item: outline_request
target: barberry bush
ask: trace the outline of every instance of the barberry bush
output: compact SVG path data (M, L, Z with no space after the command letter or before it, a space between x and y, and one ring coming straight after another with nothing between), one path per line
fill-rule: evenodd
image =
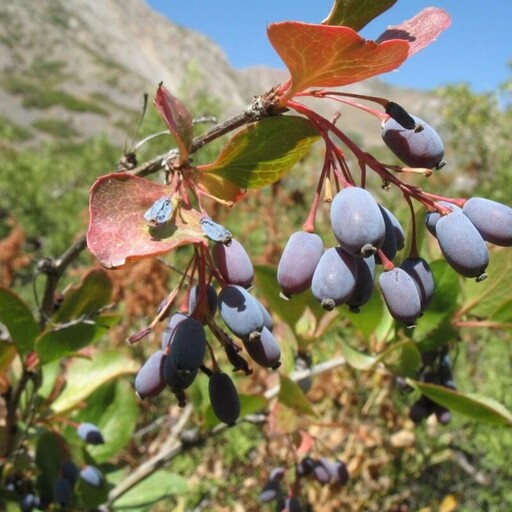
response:
M151 136L122 158L117 169L97 179L90 188L88 230L58 258L39 260L35 270L46 278L37 313L9 287L0 288L0 321L6 328L0 347L0 365L4 415L0 450L2 498L24 510L149 509L158 501L165 511L191 490L176 461L181 454L213 448L213 461L241 457L251 452L259 467L244 476L255 491L245 499L245 509L308 510L379 510L409 510L416 502L380 474L390 461L408 461L408 453L389 454L411 448L423 424L440 430L456 418L504 429L512 424L512 414L498 397L483 396L457 384L456 362L470 331L479 328L506 333L511 327L512 288L508 249L512 244L512 207L485 197L449 197L438 176L451 170L433 120L421 118L394 99L357 94L344 87L398 68L451 25L447 12L430 6L408 21L386 29L376 41L365 40L358 32L392 5L394 1L337 1L322 23L283 22L269 25L267 36L289 71L289 79L260 95L238 115L201 132L187 106L160 83L152 100L170 135L169 150L139 164L138 148L151 144ZM364 111L381 135L386 158L379 158L358 144L343 125L343 117L327 118L320 113L325 102ZM280 204L282 187L303 165L309 175L294 186L310 204L306 210ZM251 228L236 217L245 201L256 233L266 233L266 256L259 265L251 253ZM99 264L65 289L61 284L70 266L86 248ZM144 287L154 290L151 316L119 302ZM105 343L106 333L127 332L125 347ZM212 493L205 487L198 506L211 509ZM205 149L222 138L223 145L213 157ZM263 189L271 189L271 197L255 208ZM360 488L373 480L376 494ZM278 243L270 236L283 229ZM321 154L321 159L308 160L310 153Z

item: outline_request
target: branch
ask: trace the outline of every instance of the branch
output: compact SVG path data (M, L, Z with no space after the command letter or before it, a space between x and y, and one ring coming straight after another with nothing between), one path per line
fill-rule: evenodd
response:
M162 467L188 448L203 440L199 431L194 431L184 440L182 434L192 413L192 404L187 404L178 422L172 429L169 439L159 450L158 454L149 459L132 472L129 476L118 484L109 494L107 503L101 507L102 512L107 512L116 500L140 482ZM295 382L330 371L346 364L345 358L339 357L319 364L309 369L292 372L290 378ZM269 400L277 396L280 389L279 385L271 388L264 393L264 397ZM260 415L249 415L241 419L252 423L259 423L263 421ZM228 426L224 424L219 424L209 434L210 438L224 431Z

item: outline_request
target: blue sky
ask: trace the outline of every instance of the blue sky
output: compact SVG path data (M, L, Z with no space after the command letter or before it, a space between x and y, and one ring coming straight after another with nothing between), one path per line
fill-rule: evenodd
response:
M432 5L446 9L452 15L452 26L440 36L436 42L407 61L399 70L382 76L387 81L395 85L423 89L428 89L453 82L467 82L476 92L491 91L506 80L509 73L508 62L512 60L512 2L508 0L439 0L432 2L421 0L399 0L390 10L367 26L361 34L368 38L374 39L389 25L394 25L412 17L423 8ZM259 0L255 1L219 0L212 2L201 0L146 0L151 7L179 25L196 30L210 37L223 49L233 67L242 68L254 65L265 65L282 68L282 63L266 38L266 27L269 23L287 20L319 22L329 13L333 0Z

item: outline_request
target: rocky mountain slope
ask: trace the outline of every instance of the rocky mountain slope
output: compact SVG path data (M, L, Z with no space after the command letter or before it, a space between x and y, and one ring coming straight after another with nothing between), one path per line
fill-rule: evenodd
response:
M227 115L238 111L255 96L286 78L284 70L264 69L232 70L221 49L205 36L174 24L153 11L141 0L34 0L23 2L0 0L0 139L10 130L18 131L20 138L32 144L57 137L81 138L104 133L117 142L123 142L141 107L143 93L148 92L151 98L157 84L161 81L178 96L185 86L188 97L201 92L219 101ZM413 91L399 91L390 89L376 79L350 87L351 91L377 95L384 93L397 98L421 110L428 106L425 96ZM344 119L350 129L373 142L378 141L378 128L365 117L344 107Z

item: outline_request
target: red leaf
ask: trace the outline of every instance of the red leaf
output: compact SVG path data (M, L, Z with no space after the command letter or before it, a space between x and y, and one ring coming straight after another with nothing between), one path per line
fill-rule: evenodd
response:
M199 225L200 213L181 204L177 213L169 223L155 231L150 229L144 218L144 214L161 196L173 194L168 188L139 177L122 173L113 173L99 178L91 187L89 204L90 220L87 236L88 248L103 266L109 268L120 267L129 261L166 253L179 246L194 243L205 243L205 238Z
M154 98L154 105L167 125L171 133L174 137L178 146L180 157L180 164L183 164L188 158L193 138L193 129L192 116L184 105L176 98L175 98L161 83Z
M349 27L312 24L297 22L272 23L268 28L268 36L272 45L285 63L291 73L291 83L282 102L297 93L311 87L335 87L354 83L395 69L406 60L409 50L409 43L402 40L386 41L380 44L366 40Z
M416 16L398 25L388 27L386 31L377 39L377 42L382 43L386 41L399 39L409 42L409 57L426 47L436 40L440 33L447 29L451 23L451 17L445 10L434 7L428 7L419 12Z

